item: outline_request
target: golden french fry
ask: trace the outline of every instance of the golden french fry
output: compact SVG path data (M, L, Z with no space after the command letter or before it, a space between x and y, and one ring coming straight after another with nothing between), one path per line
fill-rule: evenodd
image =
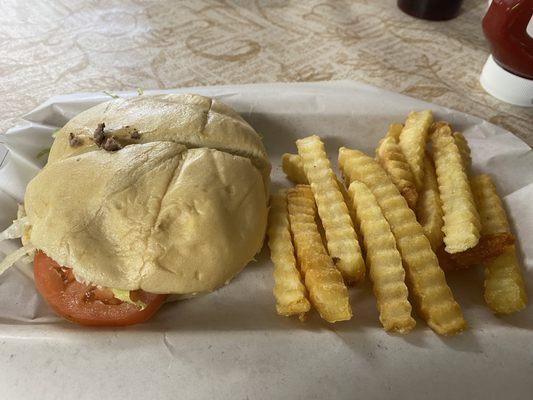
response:
M296 250L297 257L311 301L323 319L329 322L334 322L352 319L352 314L347 289L340 272L336 269L332 260L325 249L315 221L317 212L315 202L311 188L306 185L298 185L288 191L288 209L290 225Z
M289 180L296 184L309 184L303 168L303 164L302 160L300 156L296 154L285 153L282 157L282 169L286 175Z
M501 232L503 233L487 234L482 234L478 243L475 247L458 253L450 254L445 252L445 251L442 245L437 253L439 260L445 255L449 256L447 258L441 266L445 271L458 270L468 268L489 261L503 253L508 247L513 245L515 241L514 236L508 232Z
M464 168L468 170L471 165L471 151L467 141L463 134L460 132L454 132L453 135L456 144L459 150L463 164Z
M401 132L404 126L403 124L395 123L390 125L389 124L389 128L386 134L385 138L390 138L395 141L394 142L398 143Z
M348 209L338 185L337 180L326 154L324 145L318 136L314 135L295 141L303 163L305 174L309 182L315 198L320 218L325 231L329 253L336 261L336 266L341 272L347 284L363 281L365 273L365 267L355 230Z
M421 190L423 186L424 166L423 161L425 157L425 151L429 128L433 121L433 116L430 110L411 112L408 116L399 138L399 145L410 167L414 177L414 180L417 190Z
M310 304L307 298L307 292L301 280L300 274L297 267L289 226L287 203L287 196L284 190L279 193L271 196L268 230L268 245L270 249L271 257L274 267L273 275L274 279L274 287L273 291L276 301L276 307L278 314L286 316L297 315L302 319L306 312L310 311Z
M299 154L295 154L285 153L282 157L282 168L286 175L289 180L296 184L309 184L303 168L303 162ZM335 176L336 181L350 213L350 216L352 213L350 207L350 202L351 202L345 187L339 179Z
M474 202L469 180L465 171L459 150L451 133L450 125L444 123L437 123L430 135L436 172L443 212L443 226L445 249L448 253L457 253L476 246L479 240L481 224L479 215Z
M297 184L308 184L307 177L305 176L305 172L303 168L303 163L301 157L297 154L285 153L282 157L282 167L288 179ZM357 225L356 218L352 207L350 198L342 182L341 183L335 175L335 177L337 184L347 206L358 240L360 236L359 229Z
M416 210L417 219L421 225L425 234L429 241L434 252L442 243L443 239L442 225L443 227L443 215L442 206L435 171L432 160L427 155L424 161L424 169L425 169L423 190L421 191Z
M527 305L527 294L520 264L516 253L516 249L514 245L506 248L502 254L485 263L484 297L487 304L495 313L506 314L512 313L522 310ZM487 235L510 232L509 222L496 188L489 175L483 174L471 178L472 188L482 221L482 233Z
M391 178L391 179L401 193L405 198L410 208L415 209L418 198L418 194L412 172L399 145L394 140L392 137L386 137L381 140L376 150L376 158ZM393 124L389 130L392 130Z
M445 335L454 334L459 332L467 327L460 307L455 300L428 240L424 234L421 225L417 222L414 214L387 174L377 162L360 151L341 148L339 152L339 165L348 183L357 180L363 182L372 192L381 208L394 236L406 270L410 291L416 301L421 315L435 332Z
M492 311L498 314L509 314L520 311L526 307L528 300L520 264L517 257L515 245L509 247L499 256L489 261L485 265L484 297L487 304Z
M366 252L366 260L373 285L373 290L376 297L381 322L385 330L403 333L407 333L415 326L416 322L411 316L412 307L408 300L408 290L405 284L405 273L400 254L396 247L395 239L376 199L366 185L358 181L352 181L349 187L349 191L361 231Z
M350 217L353 224L358 243L361 243L362 236L359 224L351 198L343 183L338 179L337 180L338 185L343 197L349 211ZM364 261L365 255L364 248L362 248L361 251Z
M490 176L487 174L481 174L470 178L472 191L479 213L482 227L481 232L484 234L493 234L505 232L510 232L510 227L504 207Z

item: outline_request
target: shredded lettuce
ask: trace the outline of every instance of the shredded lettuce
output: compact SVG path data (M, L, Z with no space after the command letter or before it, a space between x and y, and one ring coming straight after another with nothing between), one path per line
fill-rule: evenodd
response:
M105 91L101 92L109 96L114 99L120 98L121 97L117 95L108 91Z
M0 233L0 241L21 238L23 243L23 246L7 255L4 259L0 261L0 275L21 259L25 262L34 254L35 248L29 242L29 233L28 235L29 225L28 220L23 206L20 204L17 212L17 217L9 227Z
M142 96L144 94L144 90L142 88L138 87L137 90L138 96Z
M7 255L0 263L0 275L2 274L14 264L18 261L23 258L28 254L34 252L35 248L31 246L24 246Z
M48 156L51 149L50 147L48 148L43 149L36 154L36 158L39 159L45 156L49 157Z
M139 310L144 310L147 306L145 303L139 300L135 301L131 300L130 293L131 292L127 290L117 289L111 288L112 291L115 298L124 302L126 302L135 305L141 309Z
M0 233L0 241L11 239L21 238L24 232L24 228L27 221L27 217L24 217L13 221L12 225L11 225L6 229Z
M25 210L23 205L19 204L17 212L17 218L13 221L11 225L2 232L0 232L0 241L20 238L24 239L29 238L29 233L30 225L28 221L28 217L26 215Z
M23 204L18 204L17 211L17 219L21 220L22 218L26 217L26 212Z

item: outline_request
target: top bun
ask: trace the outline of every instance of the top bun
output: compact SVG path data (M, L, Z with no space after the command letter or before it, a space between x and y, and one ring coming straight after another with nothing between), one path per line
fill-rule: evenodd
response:
M100 122L105 122L105 130L121 141L128 143L145 143L159 141L169 141L182 144L189 148L211 148L248 158L260 170L267 189L271 166L260 136L243 118L230 107L211 98L192 94L168 94L152 96L139 96L128 99L117 99L102 103L81 113L67 123L57 134L49 155L48 164L83 152L96 150L97 147L92 140L95 129ZM81 140L80 146L70 146L70 133ZM131 140L131 135L136 130L140 136L139 140Z
M31 228L30 242L61 265L72 267L78 279L98 285L127 290L143 289L148 292L186 294L210 291L226 283L239 272L261 248L266 226L270 165L259 135L231 108L208 98L195 95L162 95L113 100L94 107L76 116L59 131L51 150L48 164L28 185L25 198L25 206ZM99 147L92 138L95 130L100 123L105 123L105 132L120 144L121 150L111 152Z

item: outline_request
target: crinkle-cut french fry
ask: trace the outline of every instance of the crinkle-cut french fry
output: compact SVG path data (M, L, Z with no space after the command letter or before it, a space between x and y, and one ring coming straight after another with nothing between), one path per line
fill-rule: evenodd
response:
M500 232L502 233L486 234L482 235L477 245L473 248L466 250L463 252L451 254L451 258L461 267L467 267L487 261L503 253L507 247L514 245L515 240L514 236L509 232Z
M385 138L390 138L395 141L394 142L398 143L401 132L404 126L403 124L395 123L390 125L389 126L388 130L385 136Z
M467 141L464 135L460 132L454 132L453 135L456 144L459 150L463 164L464 168L467 170L471 167L471 151Z
M296 154L285 153L282 157L282 169L286 175L289 180L296 184L309 184L303 168L303 164L302 160L300 156Z
M361 231L366 252L366 262L376 298L381 322L385 330L401 333L407 333L415 326L416 322L411 316L412 307L408 300L408 291L405 281L405 273L400 254L396 247L395 239L376 199L366 185L358 181L353 181L349 187L349 191Z
M505 232L511 232L510 227L504 207L490 176L487 174L479 174L481 175L473 176L470 180L473 194L479 213L481 221L481 230L482 234L493 234Z
M324 247L315 219L317 215L315 201L310 187L306 185L298 185L288 191L288 209L290 225L296 250L297 258L307 288L309 292L309 298L323 319L329 322L334 322L352 319L352 313L348 296L348 291L341 274L335 267L331 258Z
M425 171L424 178L424 184L417 204L416 213L417 219L421 225L425 234L429 241L434 252L443 242L443 234L442 230L443 222L443 214L442 207L435 170L432 161L428 154L424 161L424 167Z
M408 116L399 138L399 145L410 167L414 177L416 188L420 191L423 186L424 166L423 161L425 157L425 151L429 128L433 121L433 116L430 110L411 112Z
M287 195L285 190L271 196L268 229L268 245L270 249L271 257L274 267L273 275L274 279L274 286L273 293L276 300L276 305L277 313L284 316L299 315L301 320L310 309L310 304L307 298L307 292L304 285L301 280L300 273L297 267L289 225L287 203Z
M459 150L451 133L450 126L446 123L436 123L433 128L430 136L432 144L432 153L435 165L440 196L442 203L444 225L443 226L445 250L450 253L457 253L473 247L479 242L481 224L479 215L474 202L469 180L465 171Z
M503 253L508 247L513 245L515 241L514 236L508 232L491 234L482 234L478 243L475 247L458 253L450 254L445 251L443 246L440 246L436 253L440 261L442 258L441 268L446 271L459 270L472 267L489 261Z
M424 234L421 226L416 220L415 215L381 166L374 160L360 151L341 148L339 152L339 165L348 183L357 180L363 182L373 193L389 224L402 258L407 275L410 292L416 302L421 315L432 329L439 334L446 335L458 333L467 327L460 307L455 300L428 240Z
M324 228L329 254L337 261L336 266L341 272L347 284L363 281L365 274L365 267L355 230L348 209L338 185L337 180L326 154L324 145L318 136L314 135L295 141L302 160L306 176L313 192L322 224Z
M345 203L347 206L351 220L353 224L357 239L359 244L361 237L360 229L351 198L343 183L336 177L337 184L342 195Z
M305 176L305 172L303 168L303 163L301 157L297 154L285 153L282 157L282 167L288 179L297 184L308 184L307 177ZM359 242L360 234L357 224L355 214L352 207L351 201L346 189L341 181L336 177L337 184L346 204Z
M521 267L516 252L515 245L509 247L499 256L493 259L485 264L484 297L487 304L494 313L501 314L509 314L517 312L525 308L528 301L525 285L521 271Z
M527 294L520 264L517 255L515 245L506 248L503 254L485 263L484 297L487 304L495 313L504 314L514 313L523 309L527 303ZM482 233L487 235L510 231L509 222L496 188L489 175L483 174L471 178L472 188L482 221Z
M376 150L376 158L391 178L391 179L401 193L405 198L410 208L415 209L418 198L418 194L411 169L405 158L400 146L396 143L392 137L386 137L381 140Z

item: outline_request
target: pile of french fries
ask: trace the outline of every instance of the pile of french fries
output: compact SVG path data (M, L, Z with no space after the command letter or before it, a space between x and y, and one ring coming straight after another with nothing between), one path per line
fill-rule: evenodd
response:
M278 315L297 316L303 321L313 306L324 320L332 323L353 318L347 287L360 283L369 275L377 301L380 321L386 331L408 333L415 325L411 302L418 313L436 333L444 335L456 334L467 328L462 311L446 281L445 271L458 271L478 265L484 265L484 298L489 308L497 314L509 314L523 309L528 304L524 282L505 210L489 175L470 176L470 147L461 132L454 132L448 122L434 122L431 111L410 112L404 124L392 124L376 149L375 159L357 150L340 147L338 161L344 184L336 176L327 157L324 144L318 136L314 135L295 141L299 154L285 154L282 159L283 171L296 186L272 195L268 233L272 261L274 265L274 293Z

